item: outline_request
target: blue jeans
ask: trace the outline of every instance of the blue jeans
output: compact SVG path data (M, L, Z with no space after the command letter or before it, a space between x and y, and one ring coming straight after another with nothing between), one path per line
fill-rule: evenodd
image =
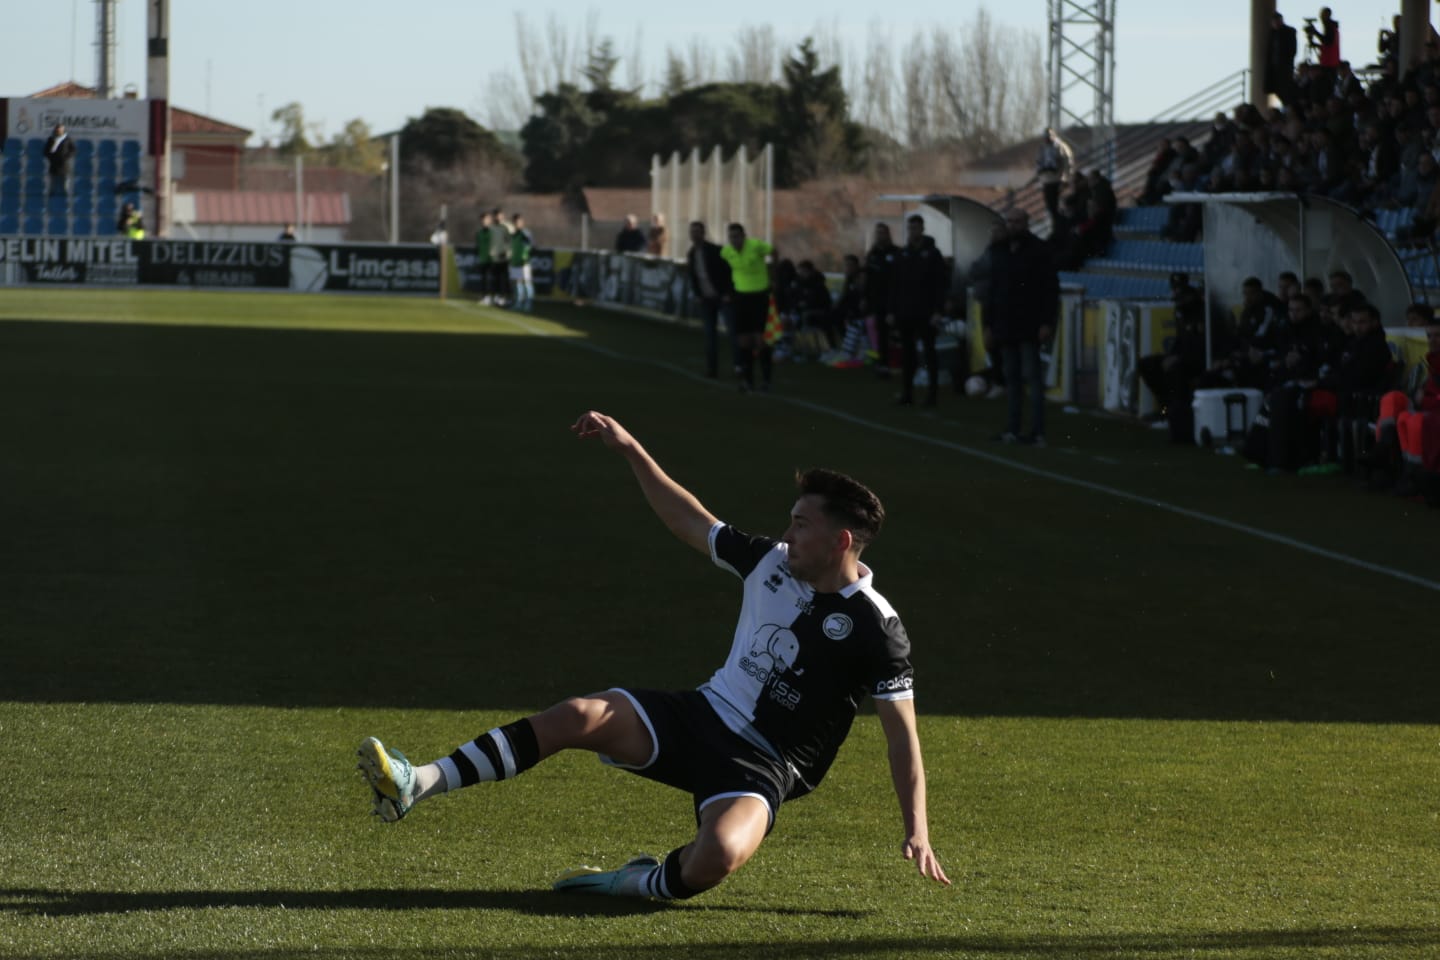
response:
M1022 412L1026 388L1030 391L1032 406L1032 424L1031 433L1038 436L1044 434L1044 420L1045 390L1042 365L1040 361L1038 342L1025 342L1000 344L1006 386L1008 410L1007 432L1019 435L1021 431Z

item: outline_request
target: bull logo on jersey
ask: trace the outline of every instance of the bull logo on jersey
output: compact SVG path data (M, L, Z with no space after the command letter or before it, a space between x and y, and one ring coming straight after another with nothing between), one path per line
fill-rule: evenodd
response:
M800 645L797 636L789 629L775 624L766 624L759 629L752 640L748 657L743 657L740 664L743 670L763 684L787 672L797 659Z

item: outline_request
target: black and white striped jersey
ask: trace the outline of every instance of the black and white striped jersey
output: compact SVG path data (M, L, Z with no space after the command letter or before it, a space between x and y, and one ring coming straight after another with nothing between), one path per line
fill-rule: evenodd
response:
M790 797L802 795L819 784L848 733L861 699L866 695L895 701L914 697L909 640L896 612L872 586L873 572L862 563L861 578L838 593L817 593L811 586L794 578L788 568L788 545L774 539L751 536L719 522L709 532L712 561L743 580L743 601L729 657L701 689L730 729L777 754L794 768L800 782Z

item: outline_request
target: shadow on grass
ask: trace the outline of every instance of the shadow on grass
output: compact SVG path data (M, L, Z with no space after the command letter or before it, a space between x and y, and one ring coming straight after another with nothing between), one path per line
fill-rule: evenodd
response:
M59 324L0 324L0 631L0 701L184 703L310 707L350 706L525 711L610 684L689 689L724 659L736 613L734 582L669 540L649 514L628 470L599 445L581 447L565 428L590 405L622 415L675 475L726 517L774 534L791 506L787 472L799 460L835 458L886 496L892 528L874 550L878 587L900 607L915 642L923 709L929 714L1440 722L1440 645L1427 642L1420 598L1309 565L1295 553L1168 522L1149 511L934 453L924 469L895 450L900 440L780 403L692 387L670 376L530 337L447 337ZM603 319L587 319L622 353L680 333ZM1358 494L1311 490L1306 501L1314 518L1346 513ZM1215 502L1255 495L1253 478L1239 477L1212 491ZM820 402L838 388L816 379L803 388ZM1371 537L1412 538L1401 522Z
M571 958L593 960L683 956L703 960L724 960L763 953L768 958L810 957L921 956L1079 957L1107 960L1135 957L1266 951L1266 956L1288 956L1311 950L1370 951L1427 950L1440 944L1440 926L1345 926L1210 932L1100 933L1072 935L983 935L900 938L839 938L827 940L703 943L685 943L564 946L506 947L502 954L508 958ZM149 893L81 892L14 889L0 891L0 911L53 917L189 909L247 907L323 910L500 910L563 918L639 915L669 910L678 914L718 909L647 902L569 897L547 893L423 890L153 892ZM191 960L263 960L285 954L290 947L267 949L168 951L163 956ZM307 947L304 955L323 958L377 958L406 955L404 950L370 946L318 947ZM730 907L744 913L851 918L851 912ZM157 955L136 951L91 954L97 960L130 960ZM494 950L456 948L445 951L451 957L495 957Z
M432 889L268 890L214 891L81 891L0 888L0 913L37 916L82 916L215 908L266 908L292 910L460 910L501 911L552 917L624 916L695 908L690 905L651 900L565 894L548 891L505 891ZM708 910L778 915L857 919L867 916L865 911L809 909L785 907L741 907L722 905L703 907Z

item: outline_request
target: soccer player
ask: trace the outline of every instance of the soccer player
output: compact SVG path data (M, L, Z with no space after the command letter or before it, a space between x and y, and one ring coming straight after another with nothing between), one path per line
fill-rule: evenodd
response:
M872 587L872 572L859 557L882 526L884 507L870 490L843 474L817 469L797 475L799 493L782 540L749 535L719 521L689 492L669 478L635 438L610 416L586 412L570 429L581 439L598 439L626 459L653 511L676 537L743 581L742 607L728 659L700 689L676 692L617 688L567 700L537 714L489 731L433 763L416 767L372 737L360 744L358 765L371 787L374 812L387 822L397 821L430 796L487 781L510 779L564 748L593 751L604 761L692 794L698 827L694 839L660 859L640 856L609 872L580 866L554 883L555 890L682 900L714 887L749 861L771 829L782 802L807 794L820 783L847 734L862 696L873 696L888 746L889 765L903 820L902 852L926 878L950 884L929 842L924 771L913 703L909 640L892 606Z

